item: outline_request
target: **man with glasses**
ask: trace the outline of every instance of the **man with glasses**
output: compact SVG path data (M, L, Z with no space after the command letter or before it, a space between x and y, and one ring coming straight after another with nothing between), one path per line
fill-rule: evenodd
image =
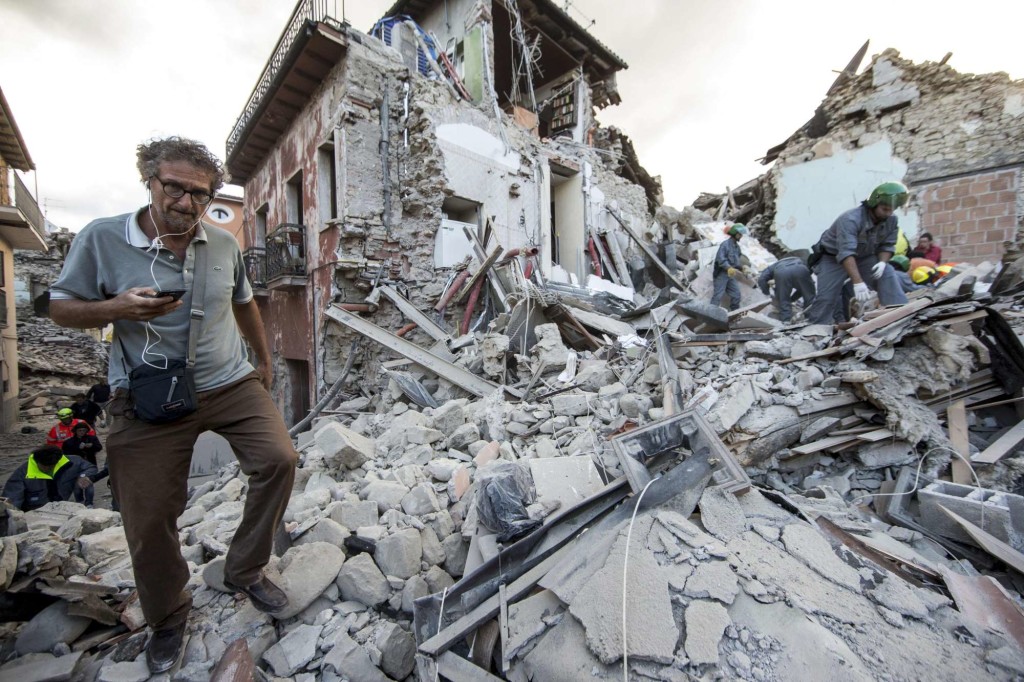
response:
M225 178L222 163L199 142L170 136L137 147L137 166L150 199L147 205L131 213L93 221L75 237L58 281L51 288L50 317L59 324L82 329L115 325L108 372L114 395L106 410L111 419L107 447L112 489L120 506L143 611L153 633L147 645L147 662L153 674L168 671L180 657L192 598L186 587L190 572L180 552L176 521L187 503L187 480L194 443L202 431L212 430L228 439L248 479L245 508L226 558L225 585L248 596L255 607L269 613L280 613L288 604L287 596L262 573L291 492L297 456L280 415L270 397L271 355L237 241L225 230L202 223L203 214ZM185 358L190 326L200 324L194 367L198 409L171 423L155 424L137 419L129 389L129 371L142 366L165 368L170 359ZM201 300L192 300L198 250L205 261ZM249 364L242 339L252 347L259 368ZM180 300L159 291L186 290Z

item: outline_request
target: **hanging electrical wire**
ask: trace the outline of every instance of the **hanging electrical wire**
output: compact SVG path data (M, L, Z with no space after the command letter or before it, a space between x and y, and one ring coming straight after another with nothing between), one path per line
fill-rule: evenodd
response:
M519 83L520 77L525 77L527 85L531 111L538 111L534 92L533 73L534 68L539 66L540 55L539 44L539 35L532 44L527 41L517 0L503 0L511 19L511 29L510 33L513 43L519 45L518 58L513 68L512 99L517 102L523 100L519 91Z

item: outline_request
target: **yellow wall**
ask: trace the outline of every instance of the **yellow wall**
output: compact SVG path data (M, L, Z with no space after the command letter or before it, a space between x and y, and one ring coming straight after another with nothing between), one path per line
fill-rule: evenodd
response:
M14 271L13 250L4 238L0 238L0 249L3 261L3 304L7 311L7 326L0 328L0 379L7 381L7 390L0 395L0 432L10 431L17 424L18 408L18 376L17 333L14 296Z

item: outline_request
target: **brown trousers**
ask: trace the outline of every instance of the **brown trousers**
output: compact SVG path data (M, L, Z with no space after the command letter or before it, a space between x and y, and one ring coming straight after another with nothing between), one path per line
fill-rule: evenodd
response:
M184 589L189 578L187 564L181 554L176 520L186 509L188 475L195 441L203 431L215 431L229 442L245 474L249 477L243 516L233 538L226 558L225 577L235 584L247 585L257 580L272 551L273 538L290 497L298 457L282 419L255 372L237 382L198 394L198 411L171 424L153 425L135 419L125 392L119 390L107 408L113 419L107 443L111 485L120 507L142 608L148 624L154 629L170 628L186 621L192 602L191 595Z

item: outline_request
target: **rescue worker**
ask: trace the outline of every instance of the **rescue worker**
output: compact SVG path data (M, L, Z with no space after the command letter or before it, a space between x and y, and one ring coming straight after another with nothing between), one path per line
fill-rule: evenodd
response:
M4 486L2 494L12 505L23 511L30 511L55 501L66 501L72 498L76 490L88 491L85 498L90 500L93 487L92 476L98 473L96 467L79 457L63 455L59 447L45 446L30 454L26 463L17 468L11 475Z
M817 258L814 268L817 278L817 295L807 314L808 321L818 324L830 324L836 319L846 319L846 310L840 310L844 285L848 279L852 283L853 295L862 304L870 299L873 287L882 306L905 304L907 300L893 268L887 264L894 252L898 229L898 224L895 209L905 204L908 198L908 190L902 183L893 181L878 185L860 206L842 213L822 235L813 250Z
M57 411L58 422L49 432L47 437L46 444L60 449L63 442L74 435L73 431L76 424L82 423L88 425L84 420L74 418L73 411L69 408L62 408Z
M896 273L897 278L904 293L909 293L915 290L922 288L922 286L914 282L909 272L910 261L906 256L896 254L889 261Z
M713 292L711 303L717 306L721 305L723 295L728 294L730 299L730 310L737 310L740 306L740 288L734 278L742 270L742 252L739 245L742 236L748 233L747 227L740 223L735 223L726 230L728 238L721 243L715 257L713 272Z
M774 281L774 302L779 311L781 321L785 324L790 324L792 320L792 301L802 298L805 311L813 303L816 293L810 270L799 255L790 254L766 268L760 275L757 282L760 289L765 295L772 295L769 291L769 282Z

